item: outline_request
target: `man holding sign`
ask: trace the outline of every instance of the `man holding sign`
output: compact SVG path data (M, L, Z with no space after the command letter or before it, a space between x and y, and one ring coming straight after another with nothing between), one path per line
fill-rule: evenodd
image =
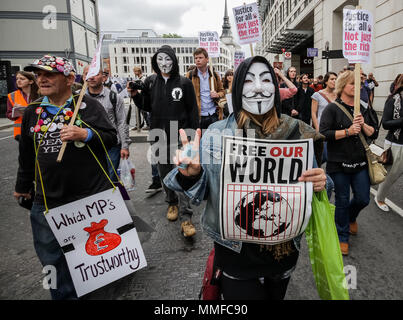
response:
M208 66L209 58L208 52L203 48L199 48L193 53L196 67L190 76L195 90L200 117L200 129L207 129L209 125L217 121L218 121L218 100L226 95L220 78L216 72L215 72Z
M77 105L78 95L72 95L72 87L75 77L75 71L71 63L65 58L46 55L24 69L35 72L40 90L44 98L29 105L23 117L22 124L21 138L19 148L19 167L14 195L16 199L31 197L30 192L35 181L36 187L31 214L31 220L35 250L43 266L54 266L57 273L57 284L51 284L51 295L53 299L69 299L77 297L70 275L63 252L47 222L44 213L50 209L88 196L112 188L105 173L107 166L104 150L113 147L117 142L116 130L112 126L103 107L93 98L85 96L80 106ZM62 163L56 161L63 142L68 142ZM76 108L79 108L76 122L71 126L66 126Z

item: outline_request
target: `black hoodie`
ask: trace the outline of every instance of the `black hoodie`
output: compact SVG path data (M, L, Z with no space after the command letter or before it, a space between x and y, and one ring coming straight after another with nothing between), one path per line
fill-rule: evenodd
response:
M280 95L279 88L276 75L273 68L269 62L265 58L261 56L255 56L244 60L237 68L234 76L232 90L232 101L235 119L238 119L239 113L242 108L242 94L245 78L248 71L252 63L257 62L263 63L267 65L271 74L275 88L275 98L274 105L276 109L278 117L281 118L281 108Z
M191 81L185 77L180 76L177 58L174 51L170 46L164 45L156 53L152 58L152 67L156 74L147 77L144 82L144 88L141 93L136 95L134 98L135 103L139 108L151 113L151 121L150 125L151 129L163 129L166 133L169 142L170 134L171 121L178 121L178 129L183 128L197 129L199 120L198 117L198 109L194 89ZM162 76L157 63L157 55L162 52L170 56L173 61L173 64L169 79L165 83L165 79Z

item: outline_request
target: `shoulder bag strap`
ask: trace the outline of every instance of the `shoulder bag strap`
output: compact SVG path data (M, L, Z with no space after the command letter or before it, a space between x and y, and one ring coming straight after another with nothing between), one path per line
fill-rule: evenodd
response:
M328 103L332 103L331 102L327 97L327 96L322 93L323 92L318 91L318 92Z
M339 103L335 101L334 103L344 112L351 121L353 121L353 117L351 115L346 109L346 108ZM360 131L359 135L358 135L366 151L370 148L369 147L364 137Z

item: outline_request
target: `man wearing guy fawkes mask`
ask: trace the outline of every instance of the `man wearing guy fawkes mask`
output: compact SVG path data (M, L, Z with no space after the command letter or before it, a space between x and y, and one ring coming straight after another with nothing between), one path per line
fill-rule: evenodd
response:
M221 159L222 141L219 135L241 134L253 138L272 140L292 140L313 138L315 147L323 137L303 122L282 114L278 84L273 68L264 57L256 56L247 59L240 64L236 71L233 82L232 100L234 112L227 119L213 123L203 135L202 140L200 130L197 131L194 142L189 142L193 147L194 155L189 157L187 152L177 151L175 162L178 166L165 177L164 183L172 189L186 194L194 204L200 204L203 200L207 200L206 206L201 218L202 230L214 240L215 255L214 264L214 275L222 275L217 279L224 299L283 299L292 273L296 266L301 235L288 239L281 243L273 245L263 245L238 241L226 240L221 237L221 232L219 211L220 205L220 194L221 164L217 164L217 159ZM304 172L298 179L301 182L313 182L313 191L318 192L325 188L326 176L323 169L315 168ZM185 132L180 132L182 143L185 147L188 143ZM242 229L245 225L244 219L240 216L237 222Z
M180 76L177 58L174 51L170 46L163 45L152 58L152 67L156 74L145 78L143 90L139 93L135 90L130 92L137 107L151 113L150 124L150 137L155 136L153 129L160 129L164 131L167 136L163 137L157 133L159 140L154 143L152 147L152 152L158 153L152 159L157 159L157 163L159 174L162 180L175 166L172 162L174 153L178 147L179 137L177 137L178 129L196 129L199 123L198 110L194 89L191 81L185 77ZM194 235L196 231L191 221L192 211L189 203L189 199L182 194L178 195L173 191L163 185L166 196L166 201L169 204L167 214L168 220L175 221L180 215L181 225L181 231L185 237L190 237ZM171 137L171 132L176 133L176 137Z

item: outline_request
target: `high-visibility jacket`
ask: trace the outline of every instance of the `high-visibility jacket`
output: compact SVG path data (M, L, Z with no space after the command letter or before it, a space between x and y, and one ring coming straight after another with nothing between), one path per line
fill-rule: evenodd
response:
M8 98L12 106L24 106L24 107L28 106L28 104L20 90L17 90L13 92L9 94L8 93ZM17 136L21 135L21 129L22 117L18 117L14 122L14 138L18 140Z

